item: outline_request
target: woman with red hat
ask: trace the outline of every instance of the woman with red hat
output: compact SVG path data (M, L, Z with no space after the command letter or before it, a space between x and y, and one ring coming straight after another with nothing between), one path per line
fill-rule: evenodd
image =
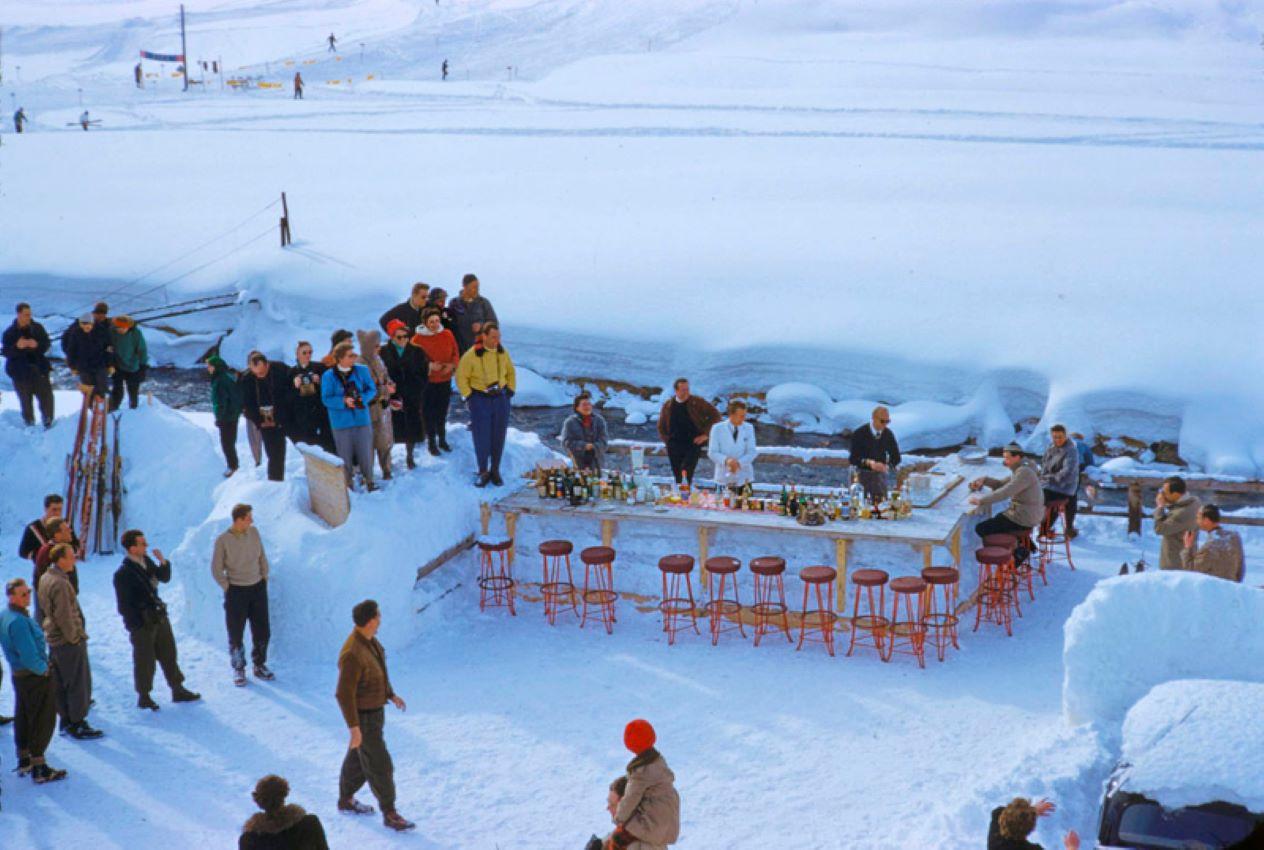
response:
M679 836L680 800L674 785L674 775L659 752L654 747L656 735L650 722L636 718L627 725L624 735L625 746L636 756L627 766L627 783L625 792L614 812L615 829L606 843L606 850L658 850L676 842Z

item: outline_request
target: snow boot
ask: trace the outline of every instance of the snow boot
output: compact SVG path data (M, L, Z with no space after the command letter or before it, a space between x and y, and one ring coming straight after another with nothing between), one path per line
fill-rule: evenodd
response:
M44 784L64 779L67 775L67 770L53 768L45 763L40 763L31 767L30 774L35 784Z
M453 450L447 442L445 436L439 438L439 448L444 452L452 452Z
M1139 574L1144 573L1146 569L1146 565L1143 558L1135 564L1133 568L1133 574Z
M254 664L253 671L255 678L266 681L272 681L276 678L274 673L263 663Z
M172 689L172 700L177 703L192 702L198 701L202 698L200 694L189 690L182 685L179 685Z
M26 776L32 769L31 757L27 754L19 756L19 757L15 772L20 776Z
M137 704L138 708L156 711L160 710L160 706L155 702L152 699L149 694L144 694L139 696Z
M431 456L440 456L440 450L435 436L431 435L428 439L427 444L428 451Z
M346 800L340 799L337 804L338 811L345 814L362 815L372 814L376 811L374 807L361 803L353 797Z
M1118 575L1124 576L1129 574L1129 565L1125 561L1121 566Z
M493 485L498 487L504 485L504 482L499 473L498 469L495 469L490 472L490 481Z
M401 832L411 830L415 827L415 823L407 820L393 810L383 813L383 821L384 825L393 830Z
M247 683L245 672L245 665L244 648L240 647L234 647L230 649L230 660L233 671L233 682L235 686L244 687Z
M247 684L247 680L244 667L241 668L233 667L233 684L238 687L245 687Z
M86 720L70 725L65 731L72 738L78 740L93 740L101 738L104 734L102 731L90 726Z
M475 488L485 488L488 484L490 480L490 474L486 472L480 472L474 484Z

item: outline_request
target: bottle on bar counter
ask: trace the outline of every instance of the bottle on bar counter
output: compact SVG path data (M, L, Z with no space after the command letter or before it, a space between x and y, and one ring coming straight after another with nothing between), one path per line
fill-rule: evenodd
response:
M793 518L797 518L800 505L798 496L794 485L791 485L788 504L787 502L787 516Z
M788 515L788 511L789 499L786 485L783 483L780 495L778 513L783 516Z

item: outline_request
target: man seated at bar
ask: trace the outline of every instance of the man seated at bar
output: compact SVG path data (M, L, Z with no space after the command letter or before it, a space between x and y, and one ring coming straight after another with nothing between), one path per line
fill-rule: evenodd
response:
M691 395L689 381L684 377L676 379L673 385L674 395L663 404L657 426L660 437L666 445L669 460L674 478L677 484L687 479L692 485L696 466L713 425L722 419L717 409L705 399Z
M888 426L891 420L889 410L884 406L878 406L872 411L871 422L861 426L854 431L851 438L850 465L858 471L858 479L872 503L880 503L886 499L888 488L888 472L900 464L901 456L896 437Z
M604 418L594 410L590 394L582 391L573 401L573 413L565 420L560 439L571 458L577 470L589 470L599 472L604 468L604 459L608 443L607 428Z
M747 407L745 401L731 400L727 408L727 418L715 424L710 431L708 455L715 467L713 476L718 485L725 486L735 492L754 480L753 463L757 453L756 439L753 426L746 421Z
M1024 462L1022 447L1012 442L1003 449L1003 462L1011 474L1008 480L981 477L970 482L969 490L977 492L986 487L990 489L991 493L971 496L968 502L973 505L986 506L1008 498L1010 505L999 515L979 522L975 527L976 534L981 538L990 534L1003 533L1016 535L1028 532L1043 520L1044 506L1044 497L1039 478L1033 468Z

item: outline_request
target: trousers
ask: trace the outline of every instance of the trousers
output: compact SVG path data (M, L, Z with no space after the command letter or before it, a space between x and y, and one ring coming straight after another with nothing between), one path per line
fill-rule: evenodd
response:
M129 409L135 409L138 405L139 388L143 378L143 371L125 372L117 368L112 378L112 385L110 396L109 409L113 411L118 410L121 405L125 388L128 398Z
M42 759L53 734L56 723L55 692L51 674L37 675L28 673L24 675L14 675L12 679L16 693L15 702L14 738L17 756L28 755L33 759Z
M260 428L260 434L267 457L267 478L272 481L284 481L286 449L286 439L283 429L275 426L270 428Z
M470 416L470 426L479 473L494 472L498 473L505 443L511 406L509 396L503 392L491 395L475 391L468 396L467 405Z
M383 707L373 710L359 712L359 726L362 738L361 746L356 749L348 749L341 768L339 784L339 799L347 800L354 796L367 781L383 812L395 811L396 792L393 775L393 763L384 741L384 727L385 713Z
M38 401L42 422L46 426L50 425L55 417L55 403L51 384L48 374L34 376L31 380L14 381L14 388L19 400L22 419L27 426L34 424L34 402Z
M446 442L446 419L448 414L452 390L450 381L438 383L428 383L423 391L422 404L422 411L425 433L431 442L440 441Z
M235 419L231 421L216 424L219 434L220 444L228 469L235 471L239 468L239 460L236 445L238 433L239 419Z
M92 678L86 641L81 641L77 644L67 644L49 647L50 665L54 686L57 712L65 727L85 720L88 714L92 695Z
M342 459L347 486L352 487L354 478L352 466L358 466L366 486L373 485L374 442L372 425L364 425L334 430L333 436L338 456Z
M686 478L692 484L697 464L702 454L702 447L694 443L682 444L667 442L667 449L668 457L674 479L678 485Z
M245 661L243 645L246 623L250 625L252 645L251 661L256 666L266 664L270 631L267 581L263 580L253 585L244 586L230 585L225 594L224 604L230 653L234 669L244 669Z
M170 688L174 689L183 683L185 677L178 666L177 649L170 623L165 615L147 615L145 624L129 633L133 649L134 685L138 694L147 696L152 689L155 665L161 666L165 680Z

